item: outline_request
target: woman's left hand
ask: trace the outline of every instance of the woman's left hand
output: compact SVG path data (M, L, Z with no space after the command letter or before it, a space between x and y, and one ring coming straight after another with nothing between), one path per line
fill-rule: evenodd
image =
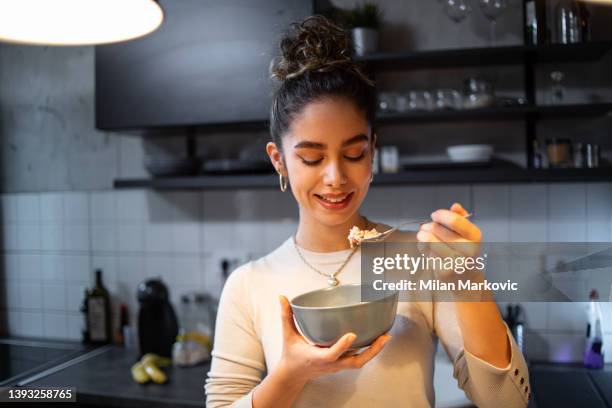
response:
M480 243L482 239L482 234L479 228L465 217L469 214L459 203L454 203L449 210L445 209L440 209L433 212L431 216L433 222L422 224L417 234L417 241L427 243L435 243L435 252L440 256L476 256L480 249Z

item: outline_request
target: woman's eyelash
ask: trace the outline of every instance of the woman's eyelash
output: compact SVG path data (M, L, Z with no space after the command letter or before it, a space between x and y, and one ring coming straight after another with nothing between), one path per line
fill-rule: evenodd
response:
M304 162L303 163L309 166L313 166L318 164L319 163L323 160L323 158L317 159L319 160L309 161L303 158L300 159Z
M365 152L363 152L357 157L344 156L347 160L352 161L358 161L364 158L365 156Z

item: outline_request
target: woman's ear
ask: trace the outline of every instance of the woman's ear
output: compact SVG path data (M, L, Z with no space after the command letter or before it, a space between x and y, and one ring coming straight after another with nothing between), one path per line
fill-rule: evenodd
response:
M266 146L266 151L269 157L271 162L278 173L284 175L282 176L287 176L287 172L284 166L282 154L280 150L274 142L268 142Z

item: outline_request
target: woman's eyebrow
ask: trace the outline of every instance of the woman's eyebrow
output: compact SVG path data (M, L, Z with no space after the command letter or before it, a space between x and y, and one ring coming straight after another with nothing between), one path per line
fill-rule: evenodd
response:
M318 142L306 141L302 141L293 146L296 148L303 148L320 149L322 150L327 148L327 145ZM369 138L364 134L359 134L343 142L342 147L364 141L369 141Z

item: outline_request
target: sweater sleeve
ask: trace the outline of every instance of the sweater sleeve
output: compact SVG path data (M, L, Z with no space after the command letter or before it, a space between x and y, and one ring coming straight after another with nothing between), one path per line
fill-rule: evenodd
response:
M506 326L506 331L511 347L511 362L506 368L498 368L475 356L464 349L462 336L459 329L453 302L441 302L434 307L434 321L436 332L447 353L453 362L454 374L459 386L470 400L479 407L511 408L526 407L530 396L529 374L526 363L511 333Z
M266 367L262 345L253 323L253 308L247 291L245 279L249 268L248 263L230 275L224 287L220 301L216 324L215 337L210 371L205 385L206 397L206 406L210 408L228 407L243 408L252 408L252 394L254 387L260 383Z

